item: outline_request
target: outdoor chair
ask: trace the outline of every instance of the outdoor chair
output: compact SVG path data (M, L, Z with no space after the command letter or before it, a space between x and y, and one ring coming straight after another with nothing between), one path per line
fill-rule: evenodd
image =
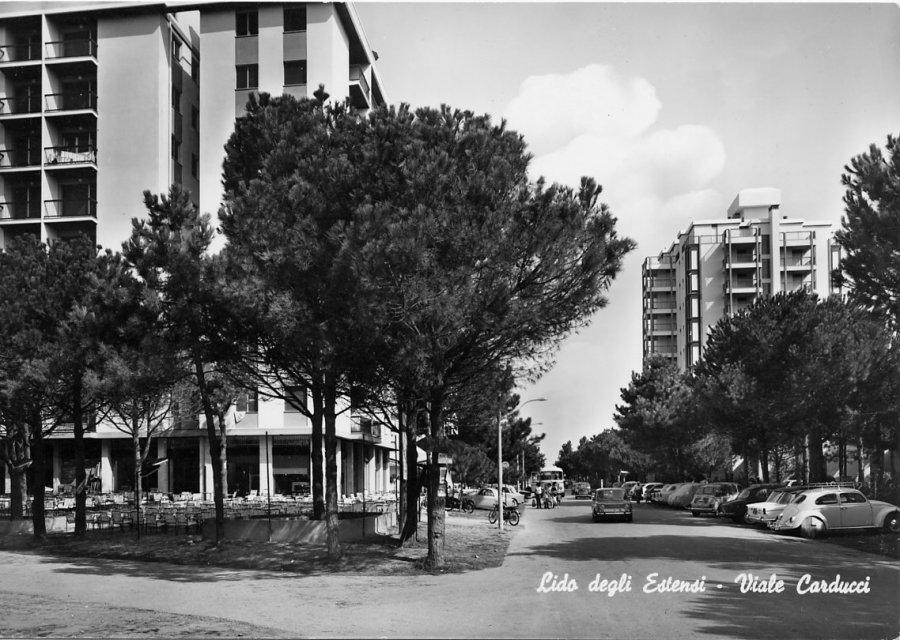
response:
M104 524L108 528L112 526L112 520L110 514L106 512L99 512L96 517L96 527L102 530L104 528Z
M75 523L75 515L74 511L66 513L65 522L65 530L67 531L70 524L74 527Z

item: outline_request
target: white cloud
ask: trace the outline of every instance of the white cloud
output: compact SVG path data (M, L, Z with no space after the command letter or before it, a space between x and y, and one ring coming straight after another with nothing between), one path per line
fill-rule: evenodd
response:
M665 220L671 215L676 226L691 218L703 218L722 214L720 195L710 188L710 183L722 172L726 157L723 144L715 131L704 125L684 124L675 128L652 130L662 106L651 83L641 77L624 77L609 66L595 64L561 75L534 76L526 79L504 114L511 127L524 134L535 157L530 170L534 177L542 175L550 180L575 185L583 175L593 176L604 188L604 198L620 218L622 229L640 241L645 254L653 254L662 248L644 244L657 239L648 235L648 226L670 227ZM665 235L671 239L677 229L669 228Z
M564 75L556 74L529 77L522 83L519 94L509 105L505 114L512 127L527 134L529 143L534 152L542 153L561 146L582 134L594 134L605 137L630 136L638 135L656 121L660 107L655 88L643 78L624 78L610 66L593 64Z

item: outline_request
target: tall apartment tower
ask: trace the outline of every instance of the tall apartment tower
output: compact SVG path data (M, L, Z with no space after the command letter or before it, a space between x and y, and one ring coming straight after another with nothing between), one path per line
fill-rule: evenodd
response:
M20 11L0 16L0 246L20 234L32 234L46 242L86 233L101 245L116 249L129 234L131 218L143 214L142 190L165 191L171 183L180 182L195 193L200 191L195 162L199 155L199 132L190 126L189 114L199 107L199 36L189 20L180 19L160 5L93 5L91 10L74 3L58 3L59 8L37 11L22 2Z
M141 192L165 193L173 182L185 185L202 211L216 213L222 196L221 171L225 144L253 91L307 97L322 83L333 100L348 100L361 113L386 102L374 58L353 6L343 3L244 3L179 1L171 2L91 2L23 3L0 15L0 249L18 235L31 234L48 243L85 233L106 248L118 249L131 232L131 219L146 215ZM262 399L250 388L231 414L227 432L229 485L233 491L294 493L310 490L310 424L306 417L282 400ZM345 399L338 425L338 474L341 494L390 490L390 433L357 412L352 399ZM147 476L145 490L211 495L212 465L202 416L182 416L155 440L159 469ZM129 488L134 475L130 438L106 422L92 423L85 438L87 464L98 490L113 491ZM52 459L45 484L56 488L75 479L71 425L58 429L48 440ZM301 403L307 402L304 389L290 389ZM0 494L8 482L0 464Z
M311 97L321 83L333 101L349 98L353 106L363 112L374 106L386 104L381 81L374 65L375 59L353 6L343 3L289 3L285 4L210 2L197 4L200 13L201 83L200 118L203 129L200 153L200 205L202 210L216 212L221 198L221 167L224 156L224 146L233 128L235 118L241 116L251 92L264 92L274 95L290 94L296 97Z
M737 312L760 297L802 289L826 297L839 291L832 282L831 273L839 265L840 249L833 241L831 223L806 221L781 214L781 190L768 188L740 190L723 219L695 221L687 230L680 233L668 250L644 260L642 274L643 304L643 354L645 360L653 354L673 359L681 370L687 370L701 358L708 329L725 315Z

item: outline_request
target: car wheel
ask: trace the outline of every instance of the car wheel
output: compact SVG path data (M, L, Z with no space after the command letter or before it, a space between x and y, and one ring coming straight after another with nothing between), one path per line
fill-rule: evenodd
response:
M802 535L806 538L810 539L814 539L820 536L824 531L824 525L817 519L808 516L803 522L800 527Z
M630 515L626 516L626 522L627 522L631 523L633 520L633 514L628 514Z
M519 506L519 502L516 498L512 498L511 500L513 507L517 507L516 508Z
M742 523L743 519L743 515L733 514L731 517L732 521L736 524L738 524Z
M900 532L900 515L896 512L888 515L885 519L883 527L886 532L895 534Z
M592 514L592 519L594 523L599 523L600 521L600 520L599 516L595 513Z
M463 508L462 506L463 511L470 514L474 512L475 508L474 502L470 501L467 501L463 503Z
M699 513L697 511L693 510L692 509L691 514L694 517L698 517L699 515Z

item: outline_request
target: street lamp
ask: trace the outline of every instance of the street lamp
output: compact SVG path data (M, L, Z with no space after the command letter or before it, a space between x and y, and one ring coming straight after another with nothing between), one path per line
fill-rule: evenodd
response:
M532 402L541 402L546 401L546 398L536 398L523 402L504 414L498 408L498 419L497 423L498 439L498 514L499 530L503 531L503 497L502 493L503 489L502 442L502 420L504 419L525 405Z

